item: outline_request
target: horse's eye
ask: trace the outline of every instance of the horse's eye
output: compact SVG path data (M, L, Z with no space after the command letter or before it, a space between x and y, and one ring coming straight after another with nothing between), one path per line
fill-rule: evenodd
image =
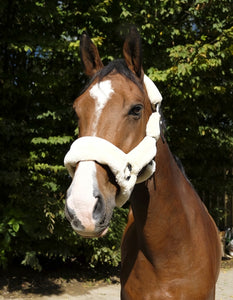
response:
M131 115L137 118L140 118L141 116L142 111L143 107L144 106L140 104L136 104L138 105L134 105L133 108L132 106L129 112L129 115Z

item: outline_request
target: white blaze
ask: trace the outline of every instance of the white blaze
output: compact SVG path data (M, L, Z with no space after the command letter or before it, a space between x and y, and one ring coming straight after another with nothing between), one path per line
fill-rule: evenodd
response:
M97 134L95 130L99 120L101 114L103 109L108 101L109 101L110 97L114 92L113 88L112 90L111 82L110 80L106 80L99 83L96 83L90 90L90 95L94 100L95 98L95 116L96 114L95 120L93 123L93 128L94 132L93 135Z
M68 191L67 203L68 209L70 208L75 214L77 219L79 219L81 223L85 228L86 231L93 231L95 228L95 221L93 218L93 213L96 203L97 199L95 196L95 192L99 190L96 175L96 167L94 161L84 161L79 163L78 167L75 172L72 183ZM90 95L95 101L95 119L93 123L93 131L92 135L95 136L96 134L96 127L103 109L114 91L113 91L110 80L106 80L95 84L90 90Z
M84 162L80 162L78 167L76 171L71 185L68 192L67 204L68 208L72 209L75 213L76 216L81 222L87 231L95 230L95 221L93 218L93 211L97 200L94 195L94 191L98 189L98 185L96 179L96 169L94 161L86 161Z

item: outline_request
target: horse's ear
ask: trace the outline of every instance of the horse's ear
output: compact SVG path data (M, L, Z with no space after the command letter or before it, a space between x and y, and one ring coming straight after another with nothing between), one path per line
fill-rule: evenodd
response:
M130 28L130 32L126 39L124 43L123 49L123 53L126 63L128 67L138 78L142 80L143 79L142 58L142 54L141 39L139 33L136 28L135 26L134 26Z
M80 39L80 48L81 60L84 67L84 70L86 75L91 77L97 72L101 69L103 68L103 64L99 55L98 49L97 48L91 40L87 33L83 32Z

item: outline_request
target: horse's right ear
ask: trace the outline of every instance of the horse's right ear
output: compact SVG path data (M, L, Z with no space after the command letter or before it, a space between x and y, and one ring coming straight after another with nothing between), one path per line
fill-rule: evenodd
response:
M80 39L80 48L81 60L84 67L84 71L86 75L91 77L97 72L101 69L103 68L103 64L99 55L99 53L97 48L91 40L89 36L88 36L86 32L83 32Z

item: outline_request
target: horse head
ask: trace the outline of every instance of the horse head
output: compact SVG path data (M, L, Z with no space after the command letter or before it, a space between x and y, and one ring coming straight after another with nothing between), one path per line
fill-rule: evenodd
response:
M141 43L140 36L136 29L132 28L124 43L123 50L124 59L112 61L107 66L103 65L96 47L85 32L81 37L80 43L81 59L85 72L91 79L88 85L79 97L74 101L74 108L78 117L79 137L72 145L65 158L65 165L73 179L67 193L65 213L74 230L82 236L89 237L96 237L104 235L107 231L112 215L113 210L115 206L122 206L128 199L136 183L147 180L155 170L154 158L156 153L156 142L160 134L159 121L160 123L159 106L162 98L158 90L151 80L145 75L142 66Z

